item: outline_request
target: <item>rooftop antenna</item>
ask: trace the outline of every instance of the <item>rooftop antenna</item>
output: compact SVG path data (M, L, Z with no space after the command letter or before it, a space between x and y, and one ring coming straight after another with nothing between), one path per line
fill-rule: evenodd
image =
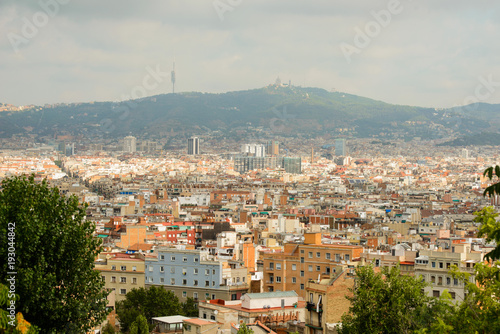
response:
M173 70L171 72L172 91L172 93L175 93L175 79L176 81L175 72L175 61L174 59L173 66Z

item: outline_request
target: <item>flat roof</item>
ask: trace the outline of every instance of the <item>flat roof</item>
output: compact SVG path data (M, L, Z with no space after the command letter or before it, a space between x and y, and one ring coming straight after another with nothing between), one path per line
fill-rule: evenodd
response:
M182 323L184 319L185 320L191 319L191 318L179 315L174 315L176 316L169 316L157 317L153 317L152 320L170 324L177 323Z

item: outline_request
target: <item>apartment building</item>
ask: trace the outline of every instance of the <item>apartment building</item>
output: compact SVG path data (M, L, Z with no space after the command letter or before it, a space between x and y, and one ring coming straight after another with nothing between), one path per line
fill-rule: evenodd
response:
M453 244L450 249L446 250L441 249L433 250L424 250L420 251L419 256L415 260L415 276L420 277L430 285L424 289L427 294L438 298L446 289L450 294L452 299L461 302L464 298L465 292L463 283L451 276L449 272L452 266L456 265L461 271L471 273L470 281L474 283L474 265L484 260L484 252L480 251L471 251L471 244Z
M351 294L350 289L354 288L355 276L355 265L344 265L338 273L329 278L317 281L311 280L306 283L306 294L307 292L306 302L305 325L306 329L305 334L328 334L335 332L329 328L328 324L332 324L339 323L343 314L349 310L350 302L345 298L347 294Z
M318 278L330 278L331 274L337 272L343 264L347 264L353 261L359 260L363 251L363 246L321 244L321 233L306 233L304 243L300 244L291 243L285 244L283 252L267 252L262 254L262 258L264 269L264 292L283 291L295 290L299 296L306 298L306 292L305 288L306 284L309 280L318 280Z
M145 256L139 253L130 254L122 253L101 253L95 264L95 269L100 271L102 277L105 282L105 288L110 289L115 291L116 301L124 300L126 293L135 288L145 287Z
M237 261L222 260L214 256L209 255L206 251L186 249L180 249L164 247L157 248L158 255L156 258L146 259L145 266L145 281L146 287L154 285L161 286L169 290L173 291L178 298L183 301L190 297L196 300L207 299L221 299L238 300L242 295L248 291L249 285L247 281L247 268Z

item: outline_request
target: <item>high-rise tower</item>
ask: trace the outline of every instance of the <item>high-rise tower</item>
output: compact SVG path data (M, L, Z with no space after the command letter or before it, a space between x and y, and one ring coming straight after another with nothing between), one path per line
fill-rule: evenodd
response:
M188 139L188 154L191 155L197 155L200 153L199 148L199 138L197 137L193 137Z
M175 93L175 83L176 79L175 70L175 60L173 63L173 70L171 72L172 91L172 93Z

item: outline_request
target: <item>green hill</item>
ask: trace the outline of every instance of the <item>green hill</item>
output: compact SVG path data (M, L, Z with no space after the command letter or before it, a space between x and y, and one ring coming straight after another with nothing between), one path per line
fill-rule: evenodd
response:
M468 134L485 131L498 124L499 116L493 116L498 107L494 105L479 104L475 113L466 113L457 109L441 110L408 106L394 105L354 95L315 88L287 87L271 85L260 89L230 92L220 94L188 93L164 94L126 102L99 102L72 104L64 104L34 108L17 112L0 112L0 137L9 137L15 134L34 134L48 136L65 133L90 137L134 135L139 136L145 133L153 135L172 131L195 134L205 129L225 131L229 134L237 130L246 131L257 128L263 131L273 131L277 129L284 135L318 135L326 133L360 137L394 136L408 138L414 137L431 138L449 137L450 132Z

